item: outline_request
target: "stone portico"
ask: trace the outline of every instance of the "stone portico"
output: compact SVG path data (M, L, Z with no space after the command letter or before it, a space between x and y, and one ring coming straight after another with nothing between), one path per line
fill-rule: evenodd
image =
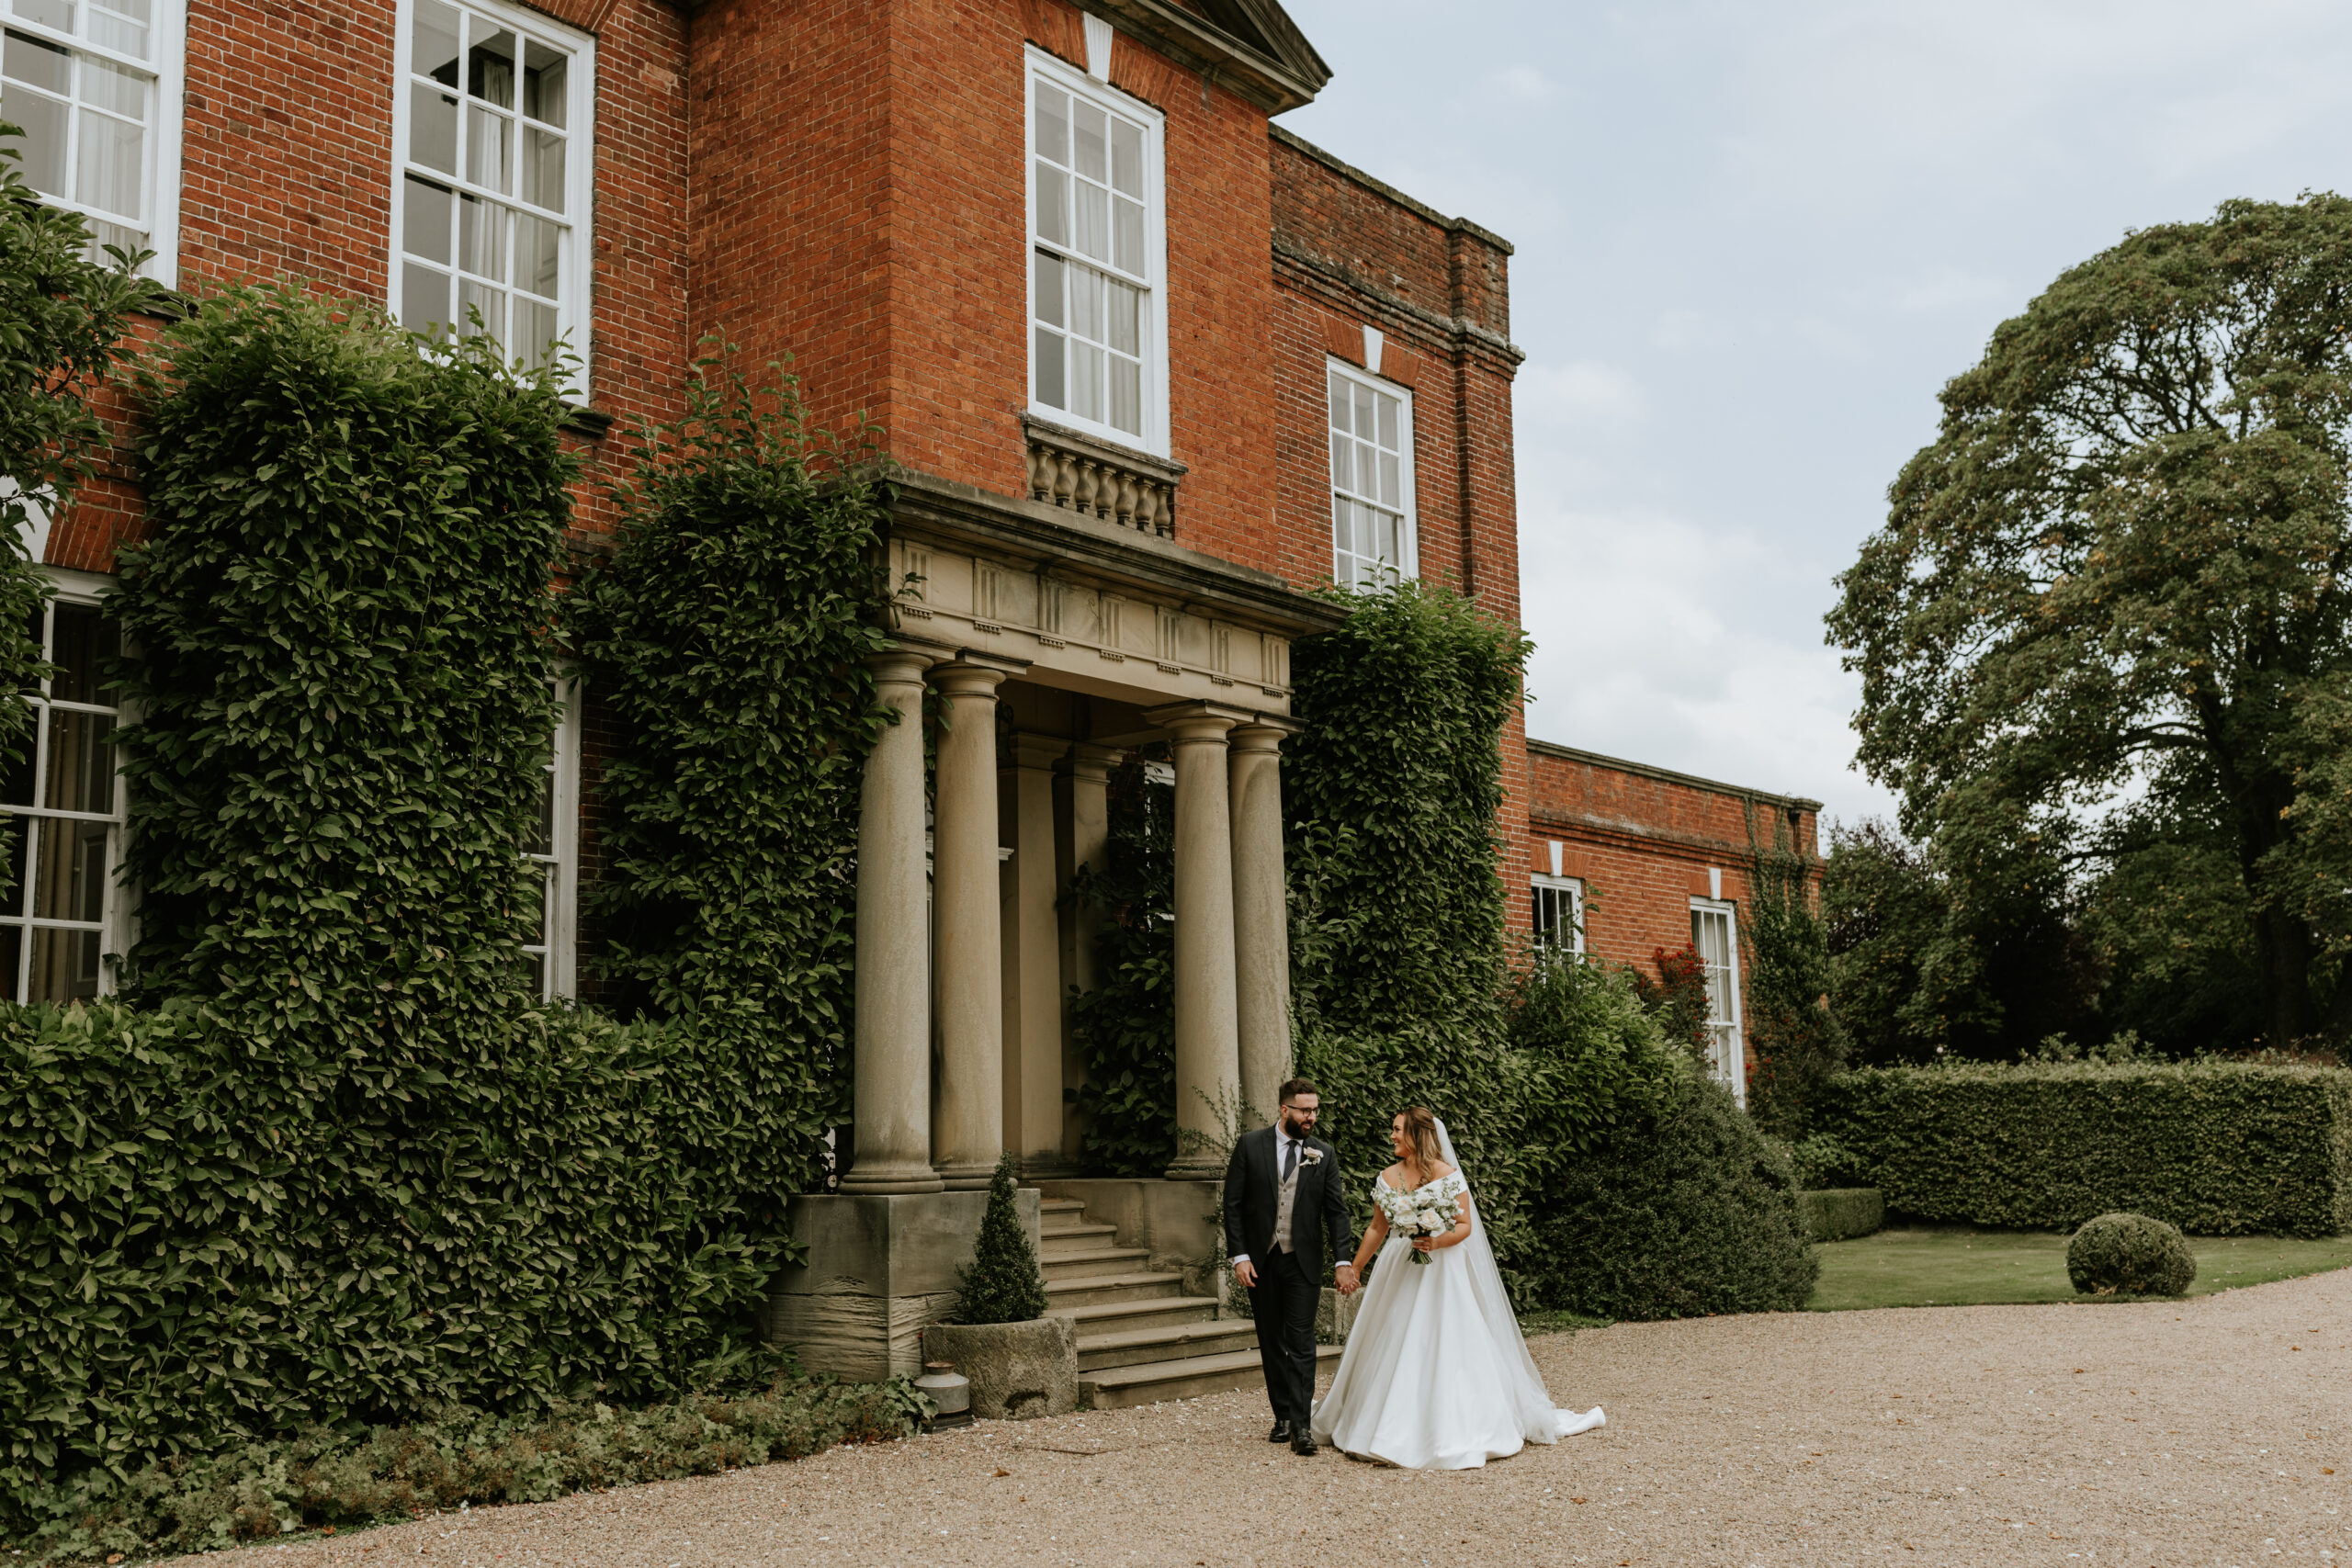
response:
M1018 1156L1034 1239L1040 1194L1126 1217L1117 1240L1204 1289L1217 1249L1213 1215L1228 1116L1246 1127L1268 1122L1290 1055L1280 747L1299 727L1289 716L1290 640L1328 622L1332 612L1269 575L1182 547L1159 530L1175 505L1172 482L1148 509L1113 468L1080 486L1035 461L1032 497L1014 500L918 475L903 477L888 548L890 581L900 588L889 649L872 660L881 701L899 716L868 758L862 788L857 899L854 1119L837 1193L793 1200L792 1231L808 1248L807 1266L786 1269L774 1296L769 1332L815 1369L868 1379L919 1367L921 1326L940 1317L956 1286L1000 1154ZM1076 1100L1084 1069L1068 1023L1068 995L1092 987L1094 912L1064 901L1078 869L1103 863L1110 775L1126 753L1165 745L1174 772L1174 1070L1179 1152L1161 1182L1086 1180Z

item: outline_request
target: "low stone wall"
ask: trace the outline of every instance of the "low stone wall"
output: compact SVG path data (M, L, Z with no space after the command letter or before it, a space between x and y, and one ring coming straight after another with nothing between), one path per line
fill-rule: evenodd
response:
M1799 1191L1797 1195L1801 1221L1813 1241L1840 1240L1870 1235L1883 1227L1886 1213L1882 1190L1865 1188Z
M1025 1419L1072 1413L1078 1406L1079 1382L1075 1325L1070 1318L1050 1315L1025 1322L987 1325L931 1324L922 1331L923 1359L949 1362L969 1382L972 1415L982 1419Z

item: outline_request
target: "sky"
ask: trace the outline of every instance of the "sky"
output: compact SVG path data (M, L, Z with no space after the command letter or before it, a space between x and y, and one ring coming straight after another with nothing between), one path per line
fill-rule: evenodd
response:
M2064 271L2143 227L2208 217L2224 198L2291 200L2304 190L2352 191L2352 6L2290 0L2177 3L1646 0L1625 7L1555 0L1284 0L1334 73L1321 97L1280 122L1356 166L1511 241L1512 339L1527 353L1514 389L1523 621L1537 645L1529 673L1531 736L1757 788L1818 799L1841 821L1892 813L1892 797L1851 766L1859 683L1823 638L1838 576L1884 517L1886 488L1908 457L1935 437L1939 387L1977 360L1992 331Z

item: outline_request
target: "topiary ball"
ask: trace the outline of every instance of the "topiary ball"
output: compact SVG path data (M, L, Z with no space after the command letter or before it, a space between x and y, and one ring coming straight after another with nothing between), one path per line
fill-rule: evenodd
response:
M2178 1296L2186 1291L2196 1275L2196 1260L2180 1231L2169 1224L2136 1213L2110 1213L2086 1222L2070 1239L2067 1254L2068 1275L2075 1291L2086 1293Z

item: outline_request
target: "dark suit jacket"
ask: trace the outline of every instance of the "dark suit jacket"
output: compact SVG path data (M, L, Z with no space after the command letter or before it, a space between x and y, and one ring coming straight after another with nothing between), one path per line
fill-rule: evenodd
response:
M1275 1127L1263 1127L1243 1134L1234 1145L1223 1190L1223 1215L1229 1258L1248 1257L1261 1274L1271 1259L1279 1200L1278 1140ZM1321 1280L1326 1268L1326 1242L1333 1263L1351 1258L1351 1231L1344 1198L1343 1180L1333 1145L1309 1135L1304 1145L1321 1152L1319 1163L1300 1162L1292 1213L1292 1248L1308 1280Z

